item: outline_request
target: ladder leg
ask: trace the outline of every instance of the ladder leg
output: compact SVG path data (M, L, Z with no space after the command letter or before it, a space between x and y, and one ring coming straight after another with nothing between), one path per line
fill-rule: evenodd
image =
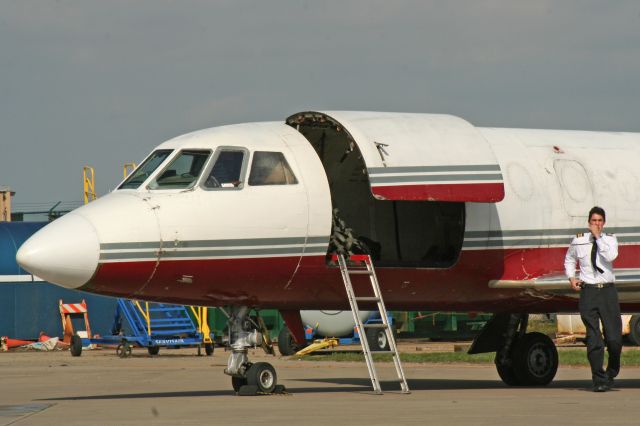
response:
M359 310L355 299L355 295L349 275L348 268L345 257L341 254L338 255L338 260L347 295L355 323L357 326L359 331L361 344L368 371L372 382L373 389L376 394L382 394L381 388L376 369L375 368L363 324L358 314Z
M366 330L367 326L363 324L358 315L359 310L357 300L375 301L382 321L382 327L387 337L389 348L397 375L403 393L410 393L410 392L402 366L396 343L388 320L388 316L373 264L369 255L352 255L349 260L364 262L366 270L362 269L349 270L349 265L345 256L337 253L334 257L338 262L355 323L358 327L363 352L367 367L371 378L374 391L378 394L382 393L381 387L368 342ZM356 297L351 280L350 274L365 274L369 275L370 283L375 297ZM375 326L380 327L377 323Z

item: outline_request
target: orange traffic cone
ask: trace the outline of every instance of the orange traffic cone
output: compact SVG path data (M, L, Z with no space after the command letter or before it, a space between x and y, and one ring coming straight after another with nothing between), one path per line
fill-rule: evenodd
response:
M7 337L6 340L6 347L10 349L16 347L27 345L34 343L33 341L20 340L16 339L12 339Z

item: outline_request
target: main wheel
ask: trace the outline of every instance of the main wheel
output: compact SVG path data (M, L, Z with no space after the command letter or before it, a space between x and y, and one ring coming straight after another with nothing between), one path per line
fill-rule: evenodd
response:
M80 337L76 334L75 334L71 336L70 347L70 352L73 357L76 357L81 356L82 352L82 341Z
M537 386L546 385L552 381L557 371L558 365L558 355L556 347L552 340L544 334L537 332L532 332L524 335L522 339L518 340L513 351L513 370L517 379L522 385Z
M238 392L240 388L241 387L247 384L247 380L246 377L242 377L232 376L232 386L235 392Z
M205 343L204 348L205 348L205 352L207 356L212 356L214 352L214 344L212 343Z
M373 352L380 351L387 351L390 349L389 340L386 331L383 329L372 328L368 328L366 331L366 335L370 350ZM391 326L390 330L393 334L395 331L395 327Z
M630 330L628 337L628 339L633 345L640 346L640 315L633 315L630 320L629 324Z
M251 366L247 371L246 376L247 384L257 386L259 392L270 393L275 389L277 382L277 376L274 368L271 364L263 362L258 362L251 365Z
M281 330L278 336L278 348L281 355L286 356L292 355L296 353L298 349L292 334L288 328L285 325Z
M498 354L496 354L496 358L495 363L497 371L500 377L504 383L510 386L517 386L521 384L519 380L514 371L513 365L509 364L504 364L498 361Z
M150 355L154 356L159 354L160 347L158 346L151 346L147 348L148 350L149 355Z

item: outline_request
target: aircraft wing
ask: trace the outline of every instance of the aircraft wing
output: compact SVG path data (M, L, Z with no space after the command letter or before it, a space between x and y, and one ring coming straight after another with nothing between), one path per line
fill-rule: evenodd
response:
M558 295L578 297L579 293L572 290L564 272L543 275L532 279L524 280L491 280L488 284L490 288L505 289L530 289ZM631 300L640 299L640 268L622 268L614 270L616 281L615 285L621 295L620 298L626 300Z

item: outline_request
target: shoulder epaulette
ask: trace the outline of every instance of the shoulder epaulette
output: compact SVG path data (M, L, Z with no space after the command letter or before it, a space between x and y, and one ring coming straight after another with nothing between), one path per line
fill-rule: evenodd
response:
M583 237L584 235L584 233L578 233L577 232L576 237L580 238L578 237Z
M611 236L615 236L615 234L611 233L606 233L606 235Z

